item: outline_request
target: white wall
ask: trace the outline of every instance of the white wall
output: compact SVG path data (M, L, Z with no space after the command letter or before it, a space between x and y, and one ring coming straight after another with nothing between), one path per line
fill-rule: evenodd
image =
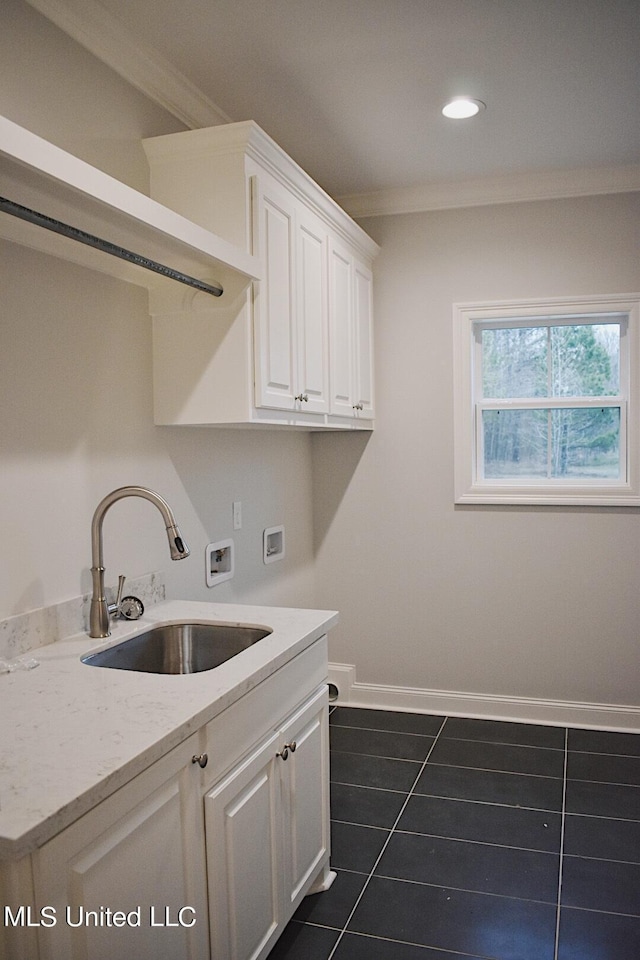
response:
M0 113L8 118L143 192L147 191L149 175L141 138L184 130L182 124L140 93L22 0L2 0L0 7L0 62L2 66L2 81L0 85Z
M120 572L133 576L161 569L171 597L313 606L313 573L310 439L305 435L153 427L152 405L151 332L146 291L6 242L0 244L0 572L0 619L80 595L90 589L90 522L96 504L112 488L131 483L150 486L168 499L193 554L188 560L171 563L161 519L152 505L137 498L112 506L104 523L107 585L115 583ZM148 178L141 137L178 130L175 122L20 0L3 0L0 16L1 113L143 190ZM209 590L204 579L205 543L232 536L236 545L236 577ZM262 529L281 523L286 525L286 557L266 567L262 562ZM243 530L232 531L232 500L243 502Z
M350 437L314 437L316 562L319 605L334 604L341 612L341 623L330 637L330 659L356 665L358 682L499 696L621 704L640 704L640 517L637 509L453 507L452 364L452 302L626 292L640 290L639 248L640 194L570 200L497 206L371 219L362 224L383 248L376 263L377 428L367 444Z
M94 506L105 493L123 483L146 483L168 498L194 554L187 562L170 563L161 523L151 505L133 500L112 507L105 524L107 580L162 569L172 596L340 608L342 623L331 636L331 659L356 664L358 681L479 694L625 704L639 703L638 639L640 612L639 515L634 509L453 508L451 303L455 301L627 292L639 289L638 254L639 195L490 207L370 220L363 225L383 247L376 265L378 423L374 435L304 435L153 427L151 408L151 339L145 294L139 289L8 244L0 249L0 618L76 596L89 588L89 525ZM140 138L179 130L177 123L19 0L4 0L0 14L0 112L143 190L148 179ZM233 534L237 542L236 579L211 590L204 588L204 545ZM280 564L261 564L261 529L280 523L287 527L287 556ZM232 533L231 502L243 500L244 530Z

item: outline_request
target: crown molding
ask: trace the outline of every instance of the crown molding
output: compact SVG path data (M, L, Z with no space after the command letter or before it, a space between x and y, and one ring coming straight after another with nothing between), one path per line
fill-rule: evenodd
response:
M486 205L640 191L640 164L622 166L539 171L503 176L436 182L338 197L337 201L350 216L356 218ZM30 5L106 64L132 85L192 130L234 122L195 85L154 49L139 39L134 39L121 23L94 0L26 0Z
M229 117L196 86L154 49L140 40L132 37L122 24L94 0L26 0L30 5L106 64L127 81L190 128L198 128L231 122Z
M205 160L208 164L214 158L233 156L241 163L246 157L254 161L306 205L310 207L350 244L356 247L365 258L373 259L379 251L379 247L333 198L328 194L253 120L163 135L143 140L144 149L153 170L169 162L175 170L177 164L195 160Z
M506 176L477 178L465 180L436 182L415 186L338 197L337 201L352 217L359 218L406 213L413 213L476 206L640 191L640 163L624 166L537 171Z

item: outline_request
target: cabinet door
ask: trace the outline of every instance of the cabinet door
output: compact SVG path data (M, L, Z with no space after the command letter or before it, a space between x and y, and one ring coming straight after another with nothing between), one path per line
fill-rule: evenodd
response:
M289 721L281 732L281 744L295 744L295 751L288 754L287 761L280 764L283 777L283 809L286 915L288 919L298 905L308 887L309 882L315 878L329 854L329 804L328 689L325 684Z
M296 373L296 341L294 323L295 292L293 275L295 235L293 198L265 176L254 176L252 180L254 254L261 258L265 278L254 286L255 390L255 406L291 410L295 405Z
M356 259L349 250L332 239L329 251L330 369L331 413L335 415L371 419L374 415L373 386L373 335L372 274L368 267Z
M277 751L278 736L273 735L205 796L205 813L212 957L227 960L257 960L267 955L281 930L282 902L282 886L280 840L280 790Z
M297 392L299 408L304 412L315 413L328 413L329 407L328 363L327 243L327 231L321 221L303 206L299 205L296 220L297 250L296 267L297 307L296 328L298 364Z
M357 415L368 419L374 418L373 342L372 272L363 264L355 260L354 267L354 367L354 404Z
M353 308L352 285L352 257L342 246L331 240L329 247L329 307L330 329L330 370L331 414L354 417L353 380Z
M34 881L37 908L54 907L56 924L38 928L39 960L106 960L129 956L142 960L193 960L208 955L208 926L202 816L198 778L190 759L197 745L188 741L62 832L33 855ZM122 916L113 921L117 911Z

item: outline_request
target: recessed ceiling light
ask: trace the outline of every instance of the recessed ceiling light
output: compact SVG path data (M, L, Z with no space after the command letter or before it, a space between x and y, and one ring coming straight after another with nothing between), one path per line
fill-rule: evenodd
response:
M443 107L442 112L445 117L452 119L465 119L473 117L486 107L482 101L466 97L456 97L449 102Z

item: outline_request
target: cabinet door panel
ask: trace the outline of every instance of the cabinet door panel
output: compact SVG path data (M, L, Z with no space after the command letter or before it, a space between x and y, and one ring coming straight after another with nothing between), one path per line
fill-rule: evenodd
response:
M313 698L283 729L282 736L285 743L296 742L295 753L290 753L286 765L286 784L284 800L284 821L286 858L290 871L287 888L291 911L301 899L303 886L317 874L329 851L328 792L328 693L325 685Z
M329 409L328 386L328 326L327 303L327 239L326 230L319 219L301 207L298 214L297 231L298 242L297 251L297 316L298 370L297 393L307 399L299 401L301 410L312 413L326 413Z
M355 344L355 386L354 401L358 407L358 416L372 419L374 415L373 346L372 272L362 264L356 262L354 272L354 322Z
M277 740L275 736L253 754L205 797L205 811L207 842L212 956L233 960L253 960L265 956L279 932L278 922L281 915L282 887L279 852L279 782L276 762Z
M37 906L50 905L56 909L57 925L38 929L40 960L113 960L114 956L134 956L139 960L194 960L208 947L207 914L205 902L204 867L202 863L202 889L197 895L188 875L202 845L203 830L191 821L190 804L184 795L190 781L191 763L185 758L182 769L134 805L126 798L144 790L143 783L157 776L154 768L125 788L43 846L33 857ZM108 911L126 914L122 927L110 921ZM160 773L165 761L159 761Z
M254 235L257 239L257 248L253 251L260 256L264 269L264 280L256 286L254 297L254 323L256 366L255 406L289 410L294 406L296 346L294 324L293 250L294 240L294 211L292 201L284 192L258 178L253 178L255 225Z
M330 323L330 371L331 413L353 417L353 356L351 259L348 254L335 244L331 244L329 256L329 301Z

